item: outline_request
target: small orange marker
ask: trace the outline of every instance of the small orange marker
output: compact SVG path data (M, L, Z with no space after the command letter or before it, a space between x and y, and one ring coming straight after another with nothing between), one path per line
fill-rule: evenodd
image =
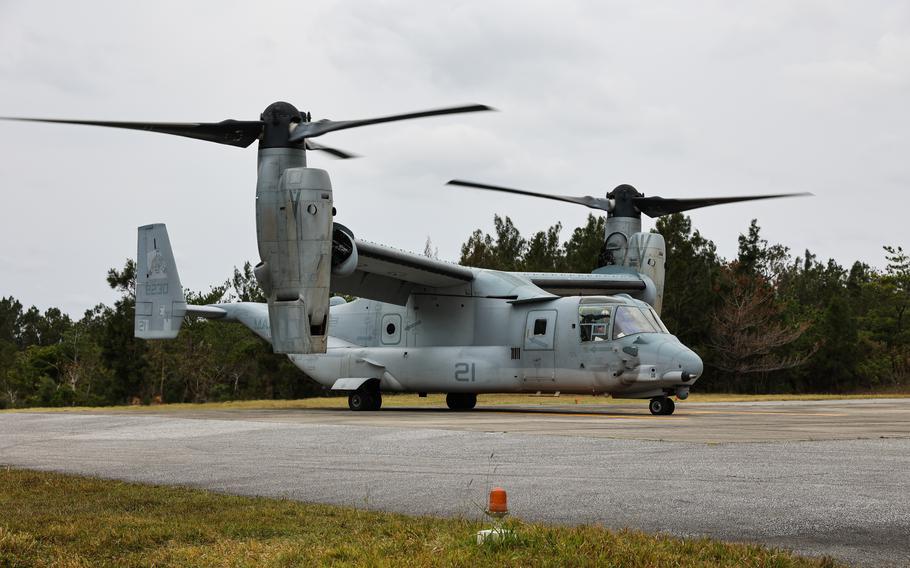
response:
M476 541L478 545L481 545L489 540L495 542L513 538L515 534L510 530L502 528L504 517L508 515L507 496L506 491L500 487L495 487L490 492L487 514L493 518L493 528L481 530L476 534Z
M497 487L492 489L489 496L488 513L493 516L504 516L508 514L507 495L506 491L502 487Z

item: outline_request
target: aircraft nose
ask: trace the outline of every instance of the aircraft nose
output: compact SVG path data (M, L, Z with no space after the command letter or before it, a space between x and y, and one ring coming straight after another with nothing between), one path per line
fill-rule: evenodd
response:
M687 347L677 342L672 343L668 342L660 347L658 354L660 362L673 372L680 373L685 373L693 379L700 377L703 372L703 363L701 359L697 354Z
M693 380L700 377L703 372L704 368L702 359L693 351L687 348L685 348L678 356L683 371L688 373Z

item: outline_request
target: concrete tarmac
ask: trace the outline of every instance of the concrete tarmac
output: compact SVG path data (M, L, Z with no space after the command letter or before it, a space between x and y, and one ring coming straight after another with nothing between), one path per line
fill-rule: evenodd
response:
M354 413L345 408L274 410L227 409L181 410L179 416L192 418L281 422L287 423L374 426L401 428L426 428L482 432L498 432L615 438L639 440L686 441L708 443L832 440L885 437L910 437L910 399L870 399L807 401L716 403L677 403L676 412L670 416L652 416L647 409L647 401L632 401L622 404L573 404L569 395L567 403L532 406L483 406L482 395L478 408L468 413L454 413L445 408L409 407L386 407L379 412ZM170 411L149 407L141 410L144 414L173 415ZM135 415L137 410L130 409L126 414Z
M811 555L827 554L853 565L910 567L910 399L848 401L679 404L673 417L651 417L643 403L491 408L465 413L423 408L397 408L359 414L337 409L275 410L220 410L36 413L0 413L0 464L144 482L187 485L238 494L270 496L420 514L478 516L490 486L501 485L509 491L512 513L527 520L567 523L597 523L614 528L628 527L685 536L710 536L726 540L758 542Z

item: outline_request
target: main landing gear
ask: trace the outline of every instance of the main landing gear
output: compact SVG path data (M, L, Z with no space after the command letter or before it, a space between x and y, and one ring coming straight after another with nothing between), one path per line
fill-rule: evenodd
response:
M654 415L672 415L675 409L675 404L672 399L665 397L652 398L649 405L650 412Z
M376 389L371 389L361 388L349 394L349 408L354 411L376 411L381 408L382 400L381 393Z
M449 409L456 411L461 411L472 410L476 405L477 399L477 395L473 393L449 393L446 397L446 402Z

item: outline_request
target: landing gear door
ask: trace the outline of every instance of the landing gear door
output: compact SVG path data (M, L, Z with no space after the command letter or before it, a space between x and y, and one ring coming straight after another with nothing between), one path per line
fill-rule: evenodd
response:
M525 332L522 358L524 363L524 381L539 384L555 382L555 331L557 316L557 310L535 310L528 313Z

